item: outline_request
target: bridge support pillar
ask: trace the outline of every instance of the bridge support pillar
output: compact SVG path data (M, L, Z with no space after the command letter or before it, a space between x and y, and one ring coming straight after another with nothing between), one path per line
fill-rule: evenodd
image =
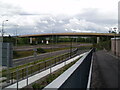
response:
M42 40L41 42L43 45L44 41L44 40Z
M46 44L50 44L49 43L50 38L46 38Z
M99 43L100 39L100 37L97 37L97 43Z
M30 44L34 43L33 42L32 37L30 37Z
M46 44L49 44L49 42L50 41L46 40Z

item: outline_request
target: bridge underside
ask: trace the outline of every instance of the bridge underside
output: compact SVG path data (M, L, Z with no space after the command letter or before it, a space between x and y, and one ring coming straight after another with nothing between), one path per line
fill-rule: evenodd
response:
M42 34L28 35L23 35L18 37L22 38L26 38L24 37L30 38L30 44L34 43L33 42L33 41L37 41L35 43L37 44L38 43L38 39L36 38L40 38L38 37L43 38L45 39L44 43L45 41L47 45L48 44L50 39L51 38L56 37L60 38L58 37L67 38L65 37L69 38L73 38L84 37L96 37L96 42L99 43L100 39L100 37L108 37L113 38L114 36L118 36L116 37L120 36L120 34L108 33L50 33L46 34ZM43 40L40 41L43 42Z

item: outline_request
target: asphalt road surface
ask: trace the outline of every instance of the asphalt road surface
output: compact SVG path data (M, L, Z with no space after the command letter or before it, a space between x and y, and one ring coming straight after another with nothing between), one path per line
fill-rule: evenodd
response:
M70 49L66 49L68 50L63 50L52 52L41 54L37 55L37 57L35 58L32 56L30 56L18 59L14 59L13 62L13 66L16 66L24 64L35 61L40 60L46 58L48 58L52 56L56 56L66 53L70 52ZM89 50L80 50L76 53L79 54L81 54ZM73 50L74 50L74 49L73 48Z
M96 64L98 68L99 73L99 77L97 78L96 79L96 80L93 80L93 83L96 82L96 81L98 78L103 79L99 81L103 81L100 83L102 83L101 87L98 88L118 88L119 84L118 86L118 80L119 82L118 78L119 80L120 78L119 79L120 75L118 72L118 67L119 69L118 65L119 59L114 56L113 55L109 53L104 50L100 51L98 51L94 54L94 58L95 62L94 64ZM97 76L93 75L93 79L94 78ZM96 65L93 65L93 68L96 68L94 66Z
M13 49L15 51L29 51L35 49L33 48L38 48L49 49L53 47L54 48L63 48L70 47L70 44L57 44L53 45L35 45L29 46L31 45L27 46L16 46L18 47L14 46ZM86 46L93 45L88 43L86 44L74 44L71 46L75 47Z
M16 66L28 63L34 61L40 60L45 58L49 58L50 57L59 55L65 53L69 52L71 50L67 49L69 50L63 50L52 52L41 54L40 54L35 57L34 56L30 56L22 58L16 59L13 60L13 66Z

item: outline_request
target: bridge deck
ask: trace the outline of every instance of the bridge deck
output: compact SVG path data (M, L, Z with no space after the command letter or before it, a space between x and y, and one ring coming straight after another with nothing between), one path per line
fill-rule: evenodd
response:
M18 37L43 37L55 35L56 36L108 36L113 37L114 36L116 35L114 33L48 33L44 34L39 34L27 35L23 35ZM120 36L120 34L116 34L117 35L116 36Z

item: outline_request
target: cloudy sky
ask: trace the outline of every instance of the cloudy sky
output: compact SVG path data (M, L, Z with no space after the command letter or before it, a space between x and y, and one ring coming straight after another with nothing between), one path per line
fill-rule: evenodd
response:
M0 29L1 31L3 21L7 20L9 21L4 22L4 30L5 34L12 35L16 35L16 30L18 35L33 34L50 33L54 32L52 33L73 32L84 32L103 33L107 33L110 28L117 27L118 13L118 1L120 0L0 0Z

